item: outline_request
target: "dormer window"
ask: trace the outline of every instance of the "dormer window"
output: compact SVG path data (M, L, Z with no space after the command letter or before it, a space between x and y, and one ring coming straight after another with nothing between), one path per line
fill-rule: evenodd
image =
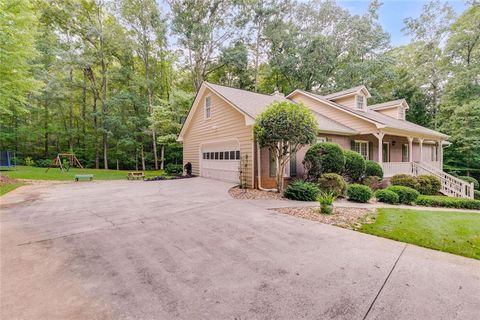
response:
M403 120L405 120L405 108L402 106L401 105L398 109L398 119Z
M356 109L360 110L364 110L364 96L361 95L357 95L356 98Z
M211 97L209 96L205 98L204 116L206 120L211 118Z

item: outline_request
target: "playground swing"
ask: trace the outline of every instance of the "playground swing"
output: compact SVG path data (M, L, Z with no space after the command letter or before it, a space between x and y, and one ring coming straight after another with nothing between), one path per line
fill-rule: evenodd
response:
M49 169L53 167L59 167L63 173L65 169L68 172L70 168L75 166L80 168L83 169L83 167L79 161L73 153L59 153L52 161L48 168L47 168L45 172L48 172Z
M15 159L16 159L15 154L14 152L13 157L10 151L0 151L0 167L14 168L15 170L16 166Z

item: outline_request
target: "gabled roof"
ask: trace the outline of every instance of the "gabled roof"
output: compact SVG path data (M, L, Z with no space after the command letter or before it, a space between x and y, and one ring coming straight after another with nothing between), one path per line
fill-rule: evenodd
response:
M371 96L368 90L365 85L362 85L358 86L341 91L333 93L324 96L322 97L328 100L338 99L344 96L348 96L351 95L356 94L362 90L366 97L370 97Z
M399 100L395 100L377 104L368 106L369 109L374 110L382 110L400 106L401 105L408 109L409 108L408 104L405 99L397 99Z
M320 132L330 132L342 134L351 135L358 134L358 132L352 128L349 127L325 116L313 110L311 110L311 111L317 121L319 129L320 127Z
M204 84L209 88L231 103L238 107L242 111L246 114L253 118L264 110L266 106L276 101L285 101L292 102L279 94L270 95L262 94L235 88L210 83L205 81Z
M296 90L287 96L288 97L292 96L294 92L299 92L325 103L325 104L329 105L346 112L354 115L365 120L376 124L378 128L387 128L405 131L409 131L414 133L432 136L436 136L444 138L448 137L448 136L440 132L426 128L422 126L415 124L405 120L401 120L390 117L373 110L362 111L347 107L337 103L331 101L326 99L322 96L300 90Z

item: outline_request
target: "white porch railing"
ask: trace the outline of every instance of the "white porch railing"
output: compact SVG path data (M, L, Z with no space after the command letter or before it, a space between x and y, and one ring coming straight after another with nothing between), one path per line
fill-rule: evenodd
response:
M421 175L433 175L439 178L441 182L441 188L440 192L448 196L468 198L474 198L474 190L473 183L468 183L449 174L444 172L438 168L438 164L434 163L399 162L383 162L384 177L390 177L396 174L408 174L416 176Z

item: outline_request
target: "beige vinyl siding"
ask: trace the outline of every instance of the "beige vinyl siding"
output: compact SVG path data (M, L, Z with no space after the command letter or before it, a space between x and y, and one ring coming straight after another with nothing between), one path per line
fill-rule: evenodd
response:
M385 115L392 117L396 119L398 119L398 107L393 107L395 108L390 108L376 111L378 112Z
M342 105L352 108L356 108L356 102L355 95L350 96L344 97L338 99L332 100L335 102Z
M374 124L350 114L345 111L339 110L334 107L328 105L305 95L301 94L296 94L291 98L296 102L301 102L313 110L340 123L345 125L359 132L372 132L376 130L376 126Z
M183 140L183 163L192 162L192 170L194 175L199 175L200 162L199 161L201 145L206 143L219 141L238 140L242 159L246 156L248 156L247 166L244 170L247 177L247 181L248 187L253 187L253 142L252 126L245 126L245 116L235 109L212 91L207 89L199 101L199 104L194 113L188 128L185 133ZM205 97L211 95L211 117L208 119L204 119L204 111Z

